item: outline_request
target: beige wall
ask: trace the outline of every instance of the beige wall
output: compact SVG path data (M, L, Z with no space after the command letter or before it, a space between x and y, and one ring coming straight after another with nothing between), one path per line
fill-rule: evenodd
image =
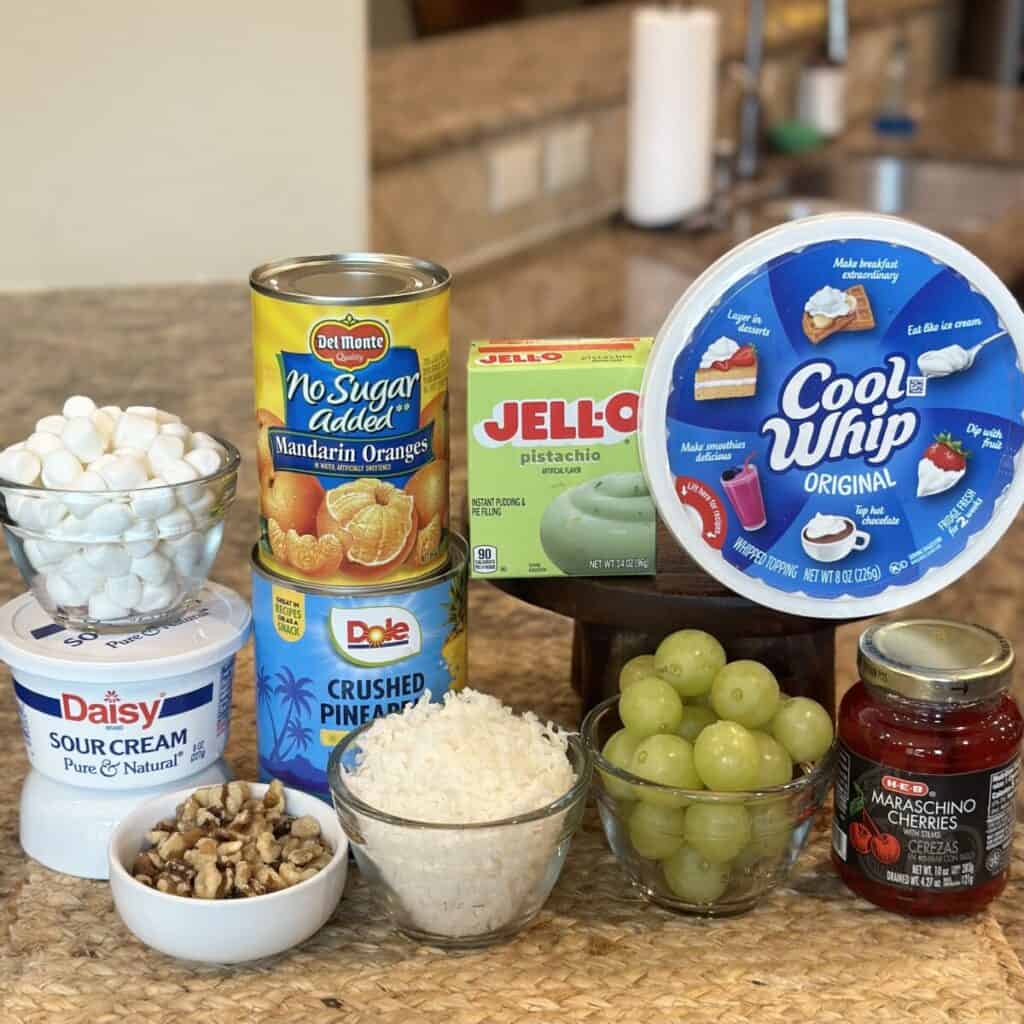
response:
M367 239L366 0L175 0L169 4L146 0L0 0L0 289L243 278L255 263L278 256L364 247Z

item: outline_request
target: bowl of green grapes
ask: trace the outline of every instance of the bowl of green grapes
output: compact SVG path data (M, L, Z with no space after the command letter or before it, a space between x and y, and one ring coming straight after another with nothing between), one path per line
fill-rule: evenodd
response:
M815 700L783 694L772 671L753 660L728 661L721 643L704 631L684 629L667 636L653 654L639 655L625 664L620 675L620 693L596 706L583 721L582 733L595 759L594 791L608 843L632 883L651 901L674 910L706 916L723 916L745 912L786 878L802 851L832 783L836 760L833 723L827 711Z

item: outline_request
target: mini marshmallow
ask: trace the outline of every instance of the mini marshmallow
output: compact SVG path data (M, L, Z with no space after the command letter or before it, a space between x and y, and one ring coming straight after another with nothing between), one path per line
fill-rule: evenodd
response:
M75 552L63 560L59 565L57 571L59 575L69 582L86 597L102 588L105 582L105 576L90 565L81 552Z
M89 417L97 408L95 402L87 396L76 395L68 398L65 402L62 411L65 418L81 417Z
M175 540L166 541L162 542L162 549L171 559L179 575L183 577L192 577L196 576L205 552L205 538L199 531L193 531Z
M155 418L157 422L162 426L168 424L180 424L182 421L179 415L165 411L157 408Z
M114 461L118 457L111 452L106 452L97 459L87 465L86 469L100 474L102 467Z
M170 607L178 599L179 591L177 583L172 579L162 584L156 585L148 583L144 585L141 597L134 607L137 612L156 612Z
M198 523L202 521L216 505L216 497L213 489L209 487L204 487L193 500L184 503L188 509L194 521Z
M118 420L115 429L113 440L116 448L131 447L146 451L156 436L159 429L154 419L125 412Z
M156 549L158 541L158 532L154 522L146 520L139 520L122 533L122 540L125 547L133 557L144 557Z
M179 422L172 422L161 425L160 432L163 435L179 437L187 446L191 439L191 431L187 426Z
M27 557L32 566L38 570L61 562L76 550L74 545L59 541L32 539L25 540L24 550Z
M183 460L175 460L165 466L161 474L165 481L170 484L181 484L196 480L199 476L197 469L190 463Z
M45 576L44 583L47 593L54 604L63 607L72 607L85 605L90 595L57 571L50 571Z
M38 431L31 435L24 443L24 448L41 458L53 451L64 447L61 437L56 434Z
M209 448L219 451L222 455L226 455L224 447L214 437L204 432L198 431L192 433L191 444L193 449L204 448Z
M36 432L50 433L59 437L62 434L66 421L65 417L60 415L53 415L44 417L37 421L35 428Z
M127 456L116 456L112 461L101 467L99 471L111 490L131 490L142 486L148 480L148 473L145 465L141 460Z
M76 514L66 517L53 531L62 538L73 541L78 541L89 539L89 528L85 518Z
M200 477L208 477L218 472L223 464L223 460L218 449L206 447L193 448L184 458L198 473Z
M86 521L88 528L88 538L95 540L117 539L130 526L134 519L131 509L126 503L114 501L107 501L95 508L89 515Z
M64 449L52 451L42 459L42 480L45 487L53 489L74 489L77 479L83 472L82 464L72 453Z
M145 464L147 463L146 451L140 448L130 447L120 447L113 450L111 454L116 458L121 457L133 458Z
M38 480L42 464L39 457L31 451L25 450L7 451L0 454L0 478L26 486L34 484Z
M133 558L131 562L131 572L146 583L159 584L165 581L171 570L172 565L169 559L159 552L153 552L140 558Z
M132 556L122 544L89 544L83 550L83 556L92 567L107 577L118 577L128 573L132 562Z
M150 419L157 420L159 411L156 407L148 406L130 406L125 409L124 413Z
M62 433L61 439L68 450L82 462L86 463L96 460L106 451L106 440L88 416L73 417L68 420Z
M25 450L27 446L23 440L22 442L18 442L8 446L3 451L4 453Z
M156 477L162 476L163 470L169 463L182 460L185 454L185 444L181 438L170 435L159 434L147 450L147 461L152 473Z
M133 574L129 573L124 575L108 578L104 586L104 592L111 601L128 608L135 607L141 598L143 587L142 581Z
M102 413L116 423L123 411L119 406L112 405L100 407L97 411L98 413Z
M155 477L141 486L138 492L132 496L132 510L139 519L158 519L172 511L176 505L175 492L159 477Z
M112 442L114 431L116 427L116 418L111 416L102 410L98 410L90 417L95 428L105 440L105 446Z
M179 537L191 530L193 526L192 518L187 509L178 505L174 510L156 520L155 524L160 538L167 538Z
M83 519L95 508L105 500L99 493L107 490L106 482L100 474L92 469L87 469L78 476L74 482L75 492L67 494L65 501L74 516ZM98 492L96 494L80 492Z
M53 529L66 517L68 510L64 503L55 499L40 496L11 494L7 499L8 511L13 521L24 529L43 532Z
M127 618L130 613L130 609L119 604L110 598L105 592L101 591L90 596L88 604L88 618L103 622L115 622Z

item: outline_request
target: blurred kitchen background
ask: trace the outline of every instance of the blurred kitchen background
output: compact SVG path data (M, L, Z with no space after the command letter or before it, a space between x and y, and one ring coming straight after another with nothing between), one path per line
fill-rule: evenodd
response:
M0 290L242 279L251 265L284 254L369 247L430 257L461 271L490 264L594 224L621 222L676 231L744 236L770 222L840 205L899 212L984 248L1018 237L1024 199L1024 134L1021 97L1024 0L707 0L698 6L562 0L306 0L294 9L262 0L139 5L120 0L85 6L45 0L29 5L0 0L6 18L0 72L4 150L0 176L5 246L0 253Z

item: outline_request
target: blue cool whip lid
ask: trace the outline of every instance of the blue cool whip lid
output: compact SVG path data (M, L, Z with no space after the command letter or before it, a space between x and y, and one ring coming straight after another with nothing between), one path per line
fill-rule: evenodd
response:
M1021 450L1024 439L1024 375L1021 370L1024 313L989 267L950 239L901 219L852 212L811 218L767 231L736 248L710 267L682 296L658 335L643 383L640 430L645 472L660 514L684 548L706 571L735 591L761 604L791 613L826 618L879 614L918 601L956 580L985 555L1012 522L1024 499Z

